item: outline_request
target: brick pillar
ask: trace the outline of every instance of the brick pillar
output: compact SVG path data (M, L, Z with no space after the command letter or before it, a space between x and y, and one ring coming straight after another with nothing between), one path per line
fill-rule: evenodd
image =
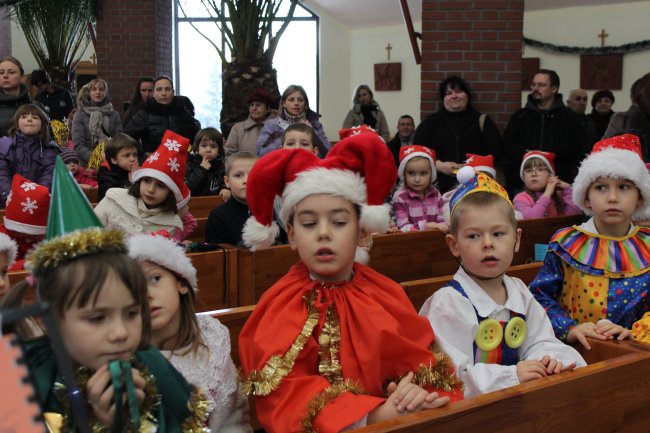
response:
M138 79L143 76L155 77L162 74L172 75L172 0L113 0L102 2L102 17L96 22L97 44L96 51L99 77L105 79L108 83L113 106L121 112L123 102L129 100Z
M438 109L439 97L437 89L440 82L449 75L459 75L469 83L473 91L473 105L477 110L489 114L502 131L512 113L520 107L521 91L520 82L524 0L497 1L485 0L457 0L451 1L423 0L422 21L421 114L422 118Z
M8 56L12 54L12 48L11 25L10 10L7 8L0 8L0 57Z

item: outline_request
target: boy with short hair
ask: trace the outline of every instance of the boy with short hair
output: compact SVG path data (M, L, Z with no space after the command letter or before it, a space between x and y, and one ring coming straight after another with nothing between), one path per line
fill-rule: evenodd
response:
M257 416L267 432L296 433L300 431L340 432L397 417L411 412L444 406L451 400L462 399L462 385L456 378L448 357L436 347L434 335L427 321L417 315L401 287L396 283L356 261L356 253L370 233L386 231L390 218L389 209L382 204L395 182L396 170L388 148L375 132L364 132L342 140L321 160L311 152L300 149L279 149L264 156L254 167L249 177L248 196L252 216L245 225L244 241L253 248L268 246L273 242L278 229L272 221L272 204L276 194L282 194L281 218L287 228L291 245L302 259L287 274L265 292L241 332L239 345L245 392L256 396Z
M296 123L288 126L283 135L282 142L282 148L287 149L301 148L312 152L319 157L319 151L318 144L320 142L315 132L311 126L301 123Z
M98 170L98 198L101 202L109 188L128 188L131 184L131 174L139 168L137 157L138 144L131 136L121 132L114 136L106 143L105 150L105 160Z
M519 248L521 232L518 228L512 204L502 186L485 173L476 173L467 165L459 171L460 188L449 203L451 210L451 227L446 239L452 254L460 260L460 268L448 284L436 292L425 302L419 313L429 319L441 346L452 358L460 378L465 382L465 397L497 390L585 365L583 358L571 347L564 344L555 337L552 325L544 310L521 280L509 277L505 273Z
M205 243L225 243L235 245L240 245L242 238L242 231L244 224L250 213L246 196L246 189L248 174L258 158L255 154L248 152L238 152L226 158L224 180L232 195L227 202L211 211L207 221L205 233Z

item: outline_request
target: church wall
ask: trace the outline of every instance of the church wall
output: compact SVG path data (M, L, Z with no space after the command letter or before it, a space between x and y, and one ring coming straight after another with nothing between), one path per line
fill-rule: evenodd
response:
M648 26L648 17L650 17L650 2L645 1L605 6L581 7L528 12L524 16L524 35L529 38L557 45L584 47L600 47L599 34L603 28L610 35L606 39L606 46L617 46L649 39ZM560 92L566 101L569 91L580 86L580 55L564 54L546 51L526 46L523 57L540 57L540 68L555 69L561 80ZM629 107L629 88L636 79L650 71L650 49L623 55L623 81L621 90L613 90L616 100L613 111L624 111ZM525 91L522 95L522 104L524 103L529 92ZM589 103L595 90L588 90ZM592 106L588 105L587 113L591 111Z

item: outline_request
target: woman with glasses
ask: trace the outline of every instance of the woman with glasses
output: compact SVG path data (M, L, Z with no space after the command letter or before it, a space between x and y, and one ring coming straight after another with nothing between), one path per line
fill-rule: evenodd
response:
M458 169L463 166L467 153L482 155L493 155L496 163L500 160L502 152L501 136L496 126L490 117L477 111L471 106L472 94L466 81L457 76L450 76L441 82L439 86L439 93L441 104L439 110L425 118L418 126L415 132L413 143L434 149L438 158L435 163L438 176L438 187L442 194L454 188L456 181L455 174Z

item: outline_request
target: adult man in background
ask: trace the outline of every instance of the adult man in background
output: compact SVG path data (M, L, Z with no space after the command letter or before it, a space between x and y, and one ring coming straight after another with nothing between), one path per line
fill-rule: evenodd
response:
M552 70L542 69L534 77L531 86L531 93L525 106L514 113L509 122L504 132L504 151L508 157L509 165L506 173L509 192L516 192L523 185L519 175L519 171L523 156L527 152L533 150L549 151L556 154L555 162L557 175L566 182L572 182L577 170L578 165L585 155L584 133L578 115L565 106L559 91L560 79L556 72Z
M398 119L397 129L397 133L391 141L387 143L395 160L397 166L399 166L399 153L401 146L407 146L413 144L413 138L415 129L414 120L412 116L405 114Z
M47 71L41 69L32 71L30 78L30 83L39 89L40 93L35 96L34 100L40 102L45 108L46 113L51 120L59 120L64 121L74 106L73 100L69 91L53 83Z

